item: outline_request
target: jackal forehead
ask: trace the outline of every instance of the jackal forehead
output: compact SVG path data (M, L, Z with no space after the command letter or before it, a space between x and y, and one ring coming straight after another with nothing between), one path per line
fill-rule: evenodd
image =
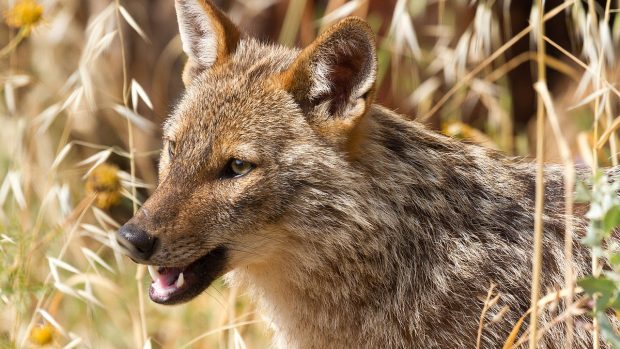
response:
M277 124L296 109L291 97L285 91L279 90L264 80L248 79L242 77L218 76L210 76L188 89L164 126L164 134L166 138L174 139L188 134L218 131L239 131L250 132L254 130L260 131L267 123Z
M283 91L279 91L273 85L273 78L290 67L298 53L298 50L271 44L262 43L250 38L242 40L229 61L223 66L202 72L187 88L181 99L164 125L164 137L172 139L183 133L212 130L219 125L247 129L251 127L258 128L273 114L283 115L284 110L291 110L294 106Z

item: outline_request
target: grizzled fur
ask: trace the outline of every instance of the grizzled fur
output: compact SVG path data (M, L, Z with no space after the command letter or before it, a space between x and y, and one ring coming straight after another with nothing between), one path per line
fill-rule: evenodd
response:
M145 264L184 266L222 245L227 249L224 272L229 283L243 286L256 298L275 333L275 341L280 348L475 348L479 319L487 290L493 282L502 295L497 305L489 311L487 321L505 305L511 310L500 320L483 329L482 348L500 348L519 317L529 308L534 218L535 166L477 146L465 144L440 135L372 102L376 65L374 40L368 26L360 19L347 19L321 35L313 45L301 51L263 43L242 36L214 6L203 0L176 0L184 46L190 60L185 75L187 91L165 126L159 187L132 221L160 240L157 250ZM564 232L562 168L549 166L546 171L543 290L562 286L565 263L563 256ZM254 170L241 178L223 180L218 175L232 157L255 163ZM561 348L565 328L558 324L543 337L540 348ZM588 264L586 251L575 244L576 273L585 274ZM586 347L590 335L579 326L575 334L575 346ZM583 232L584 220L577 218L576 234ZM543 314L542 325L552 316Z

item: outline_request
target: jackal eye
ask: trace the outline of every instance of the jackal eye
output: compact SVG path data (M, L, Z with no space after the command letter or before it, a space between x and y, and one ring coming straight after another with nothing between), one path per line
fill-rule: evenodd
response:
M176 142L169 140L168 143L168 152L169 158L173 158L175 154L176 146Z
M234 158L229 161L229 162L224 171L222 178L236 178L245 175L251 171L255 166L255 165L249 162Z

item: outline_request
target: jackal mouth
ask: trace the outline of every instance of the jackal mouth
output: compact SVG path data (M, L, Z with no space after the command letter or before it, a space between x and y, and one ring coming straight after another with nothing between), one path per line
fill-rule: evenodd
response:
M219 247L212 250L208 253L185 267L175 267L157 266L149 265L148 269L153 281L150 286L149 292L149 296L153 302L168 305L183 303L193 299L206 289L217 277L221 276L225 265L226 255L226 247Z

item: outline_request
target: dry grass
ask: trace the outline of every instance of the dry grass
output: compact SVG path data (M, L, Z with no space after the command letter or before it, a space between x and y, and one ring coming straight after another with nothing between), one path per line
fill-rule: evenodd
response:
M170 0L10 0L1 4L5 23L0 25L0 83L3 98L0 111L0 348L43 346L60 347L264 348L270 344L267 326L246 297L218 283L191 304L171 308L158 306L144 299L144 270L122 257L114 238L115 229L133 213L156 184L155 165L159 150L159 126L180 90L181 51ZM566 167L566 192L574 191L574 164L585 164L596 167L618 164L616 131L620 126L620 73L614 63L620 44L619 2L615 1L565 1L543 12L509 1L332 0L328 1L224 0L235 21L247 24L249 32L286 44L307 44L326 26L349 14L366 17L379 36L379 101L453 135L521 156L536 156L540 160L562 162ZM541 309L564 297L568 305L551 326L563 321L573 327L572 316L583 313L583 300L576 299L573 271L567 268L565 290L541 298L534 279L532 320ZM527 328L519 321L504 348L522 346L531 338L530 348L548 328ZM566 256L572 258L572 195L567 196ZM517 75L530 74L538 71L537 84L511 84ZM523 94L538 100L537 107L522 115ZM516 24L508 14L516 8L532 20ZM599 256L593 254L593 274L601 272ZM542 211L542 190L537 190L539 216ZM539 113L537 125L531 125L536 109ZM571 23L557 34L558 24ZM544 32L544 24L557 30ZM491 289L486 304L494 300Z

